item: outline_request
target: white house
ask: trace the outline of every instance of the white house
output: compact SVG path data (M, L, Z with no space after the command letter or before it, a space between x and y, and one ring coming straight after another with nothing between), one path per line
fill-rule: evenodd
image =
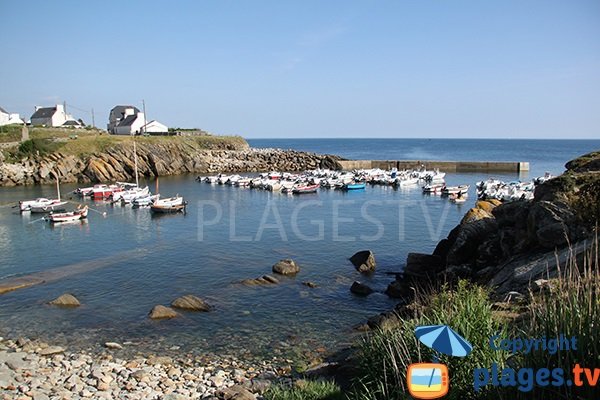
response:
M109 118L109 122L107 125L107 129L109 133L117 134L116 129L119 123L129 116L136 115L141 111L136 107L128 105L118 105L113 108L110 113ZM126 134L130 134L130 132Z
M109 117L109 122L107 125L107 129L110 133L120 135L127 135L149 133L168 133L168 127L161 123L155 120L146 122L144 113L134 106L128 105L117 105L111 111Z
M68 121L75 121L71 115L67 114L65 110L63 105L59 104L53 107L42 107L36 106L34 114L31 117L31 125L37 126L60 127L64 125Z
M168 127L165 125L155 120L152 120L142 127L142 132L146 133L168 133Z
M0 108L0 126L8 125L13 124L24 124L24 122L20 117L18 113L10 113L5 110L1 107Z
M127 115L126 117L119 121L117 125L113 128L113 133L119 135L126 135L137 134L142 133L142 127L144 126L145 120L144 113L138 112L132 115Z

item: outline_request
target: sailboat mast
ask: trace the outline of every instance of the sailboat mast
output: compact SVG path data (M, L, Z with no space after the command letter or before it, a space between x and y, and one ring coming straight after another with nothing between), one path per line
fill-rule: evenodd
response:
M134 161L135 171L136 187L139 187L138 168L137 152L136 148L136 144L135 135L134 137Z

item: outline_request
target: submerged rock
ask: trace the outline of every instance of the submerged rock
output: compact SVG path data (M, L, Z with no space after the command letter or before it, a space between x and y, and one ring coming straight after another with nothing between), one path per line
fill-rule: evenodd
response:
M179 314L174 310L172 308L161 305L157 305L150 311L149 316L152 319L168 319L177 317Z
M174 300L171 304L172 307L182 309L188 311L201 311L205 312L209 311L211 307L203 300L195 296L191 295L185 295Z
M373 293L373 289L368 286L357 281L355 281L352 285L350 289L350 291L354 294L362 296L367 296L372 293Z
M293 260L289 259L281 260L272 267L273 272L279 274L288 276L295 275L300 271L300 267Z
M81 305L79 301L76 297L71 294L66 293L53 300L48 303L50 304L65 307L77 307Z
M360 251L354 254L350 259L350 260L357 270L361 273L369 273L374 272L376 268L376 264L375 257L372 251L368 250Z
M301 283L303 284L303 285L308 287L311 288L316 288L319 286L315 283L310 281L306 281Z

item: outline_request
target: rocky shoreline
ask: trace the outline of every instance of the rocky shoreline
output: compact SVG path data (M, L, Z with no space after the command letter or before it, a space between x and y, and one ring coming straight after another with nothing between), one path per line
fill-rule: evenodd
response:
M159 142L139 141L136 148L139 176L154 177L189 173L204 174L222 172L262 172L274 170L285 171L301 171L319 168L342 169L338 162L341 158L331 155L323 155L292 150L270 149L252 149L246 144L226 149L200 149L187 142L175 140ZM123 181L129 181L135 179L134 147L132 142L121 142L100 153L86 156L78 156L57 152L46 155L29 157L14 163L0 162L0 186L9 186L56 183L56 174L62 183L89 183Z
M52 346L40 341L21 338L14 340L0 338L0 400L31 399L35 400L92 398L97 399L230 399L247 400L260 399L262 394L275 382L279 384L290 384L290 379L282 378L284 372L273 363L265 361L258 364L251 364L225 357L215 360L208 360L202 357L185 354L175 358L162 355L123 357L119 355L121 344L106 342L104 352L96 354L83 351L73 352L59 346Z

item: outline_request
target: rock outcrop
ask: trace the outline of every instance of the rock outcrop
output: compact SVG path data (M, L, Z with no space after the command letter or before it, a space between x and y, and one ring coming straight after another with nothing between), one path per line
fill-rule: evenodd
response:
M150 311L149 316L149 318L154 319L168 319L177 317L179 314L174 310L172 308L161 305L157 305Z
M543 277L556 275L560 265L565 265L568 256L582 257L589 250L600 213L600 152L595 152L566 163L567 171L562 175L537 186L533 201L521 200L503 204L497 201L480 201L466 213L459 225L452 230L447 237L439 242L432 255L409 253L405 270L387 288L386 293L391 297L409 300L414 292L411 288L418 284L444 282L460 279L468 279L481 284L487 284L494 288L498 295L512 291L525 291L530 282Z
M76 297L71 294L66 293L49 302L49 304L64 307L78 307L81 305L79 301Z
M142 139L137 143L138 172L140 176L151 177L189 173L205 174L223 172L258 172L275 170L284 171L300 171L321 168L341 169L336 156L302 152L291 150L267 149L252 149L244 142L238 145L216 146L208 149L195 146L188 140L173 138L172 140L156 141L146 141ZM117 142L101 153L77 156L58 152L47 155L30 157L15 163L0 162L0 186L7 186L55 183L57 174L62 183L73 182L86 183L128 181L134 178L135 171L133 143L129 142Z
M289 259L281 260L272 267L273 272L281 275L290 276L296 275L300 271L300 267L293 260Z
M350 259L351 262L360 273L370 273L374 272L376 268L376 264L375 257L372 251L368 250L363 250L365 251L360 251L354 254Z
M188 311L200 311L205 312L210 311L211 307L203 300L193 295L186 295L176 299L171 303L171 307L180 309Z

